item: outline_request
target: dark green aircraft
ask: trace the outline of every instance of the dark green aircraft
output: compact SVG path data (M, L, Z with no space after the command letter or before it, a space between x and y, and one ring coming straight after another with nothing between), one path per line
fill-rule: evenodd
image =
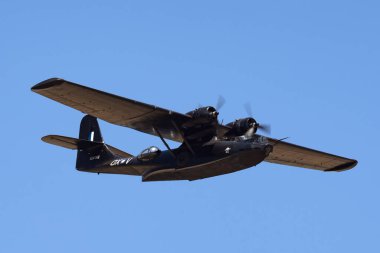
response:
M230 173L255 166L263 161L280 164L325 171L342 171L350 169L356 166L356 160L346 158L314 150L256 134L258 128L265 131L269 130L267 126L261 125L251 117L239 119L226 125L218 123L218 110L212 106L202 107L185 114L179 113L93 89L58 78L51 78L32 87L32 91L87 114L82 120L80 126L79 139L55 135L49 135L42 138L45 142L66 148L77 150L76 168L80 171L102 173L136 175L141 176L143 181L186 180L196 180ZM136 156L127 153L104 143L97 120L97 117L110 123L134 129L146 133L158 136L166 146L167 150L163 151L153 146L146 149ZM165 139L176 141L182 143L179 147L174 149L170 148ZM225 101L220 100L220 105Z

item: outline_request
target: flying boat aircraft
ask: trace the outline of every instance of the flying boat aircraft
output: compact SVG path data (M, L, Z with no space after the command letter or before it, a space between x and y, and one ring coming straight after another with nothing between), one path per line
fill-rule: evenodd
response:
M80 171L98 173L135 175L142 177L142 181L197 180L230 173L245 169L259 164L263 161L273 163L330 172L335 171L339 172L354 168L357 164L356 160L335 155L292 144L284 141L257 134L257 130L269 131L269 126L259 123L252 117L241 118L224 125L218 122L218 108L225 102L221 99L216 107L208 106L198 108L185 114L165 109L98 90L57 78L52 78L37 84L31 88L32 91L80 111L86 114L80 123L79 138L74 138L57 135L47 135L41 139L45 142L77 151L76 168ZM134 129L138 131L159 137L167 149L162 151L157 147L153 146L146 149L136 156L104 143L97 118L113 124ZM171 140L180 143L179 147L171 149L166 140Z

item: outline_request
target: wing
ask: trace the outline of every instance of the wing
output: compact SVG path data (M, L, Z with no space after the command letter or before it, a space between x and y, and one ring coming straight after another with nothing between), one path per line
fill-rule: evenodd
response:
M267 162L293 166L312 169L324 171L342 171L350 169L356 166L358 162L355 160L334 155L315 150L300 146L289 143L268 138L269 143L273 145L273 151L265 160Z
M32 87L32 91L68 106L101 119L110 123L131 128L142 132L154 135L158 135L155 130L156 128L164 138L176 141L182 142L182 136L178 129L173 125L173 121L176 125L180 125L192 119L189 115L182 114L154 106L118 96L94 89L70 82L62 79L53 78L42 82Z

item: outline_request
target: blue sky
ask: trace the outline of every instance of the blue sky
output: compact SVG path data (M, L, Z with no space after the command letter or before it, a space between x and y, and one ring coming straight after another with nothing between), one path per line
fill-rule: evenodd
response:
M380 69L380 5L377 1L83 1L0 1L0 62L2 157L0 184L0 252L250 252L380 252L378 241L380 222L378 150L380 121L378 116ZM357 159L360 164L353 170L342 173L327 173L264 163L256 167L229 175L193 182L168 182L142 183L138 177L88 174L75 171L75 152L44 144L39 138L47 134L58 134L76 137L82 113L30 92L31 85L51 77L58 77L181 112L188 112L199 105L214 105L220 93L228 101L219 113L225 123L246 115L243 104L249 101L252 105L255 119L272 124L272 136L276 138L289 137L291 142ZM151 144L164 148L158 138L99 121L106 142L135 154Z

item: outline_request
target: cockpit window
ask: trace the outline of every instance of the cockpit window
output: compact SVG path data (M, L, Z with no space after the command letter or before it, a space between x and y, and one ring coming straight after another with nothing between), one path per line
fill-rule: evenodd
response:
M161 154L161 150L154 146L153 146L144 150L139 154L137 158L142 161L149 161L157 157Z

